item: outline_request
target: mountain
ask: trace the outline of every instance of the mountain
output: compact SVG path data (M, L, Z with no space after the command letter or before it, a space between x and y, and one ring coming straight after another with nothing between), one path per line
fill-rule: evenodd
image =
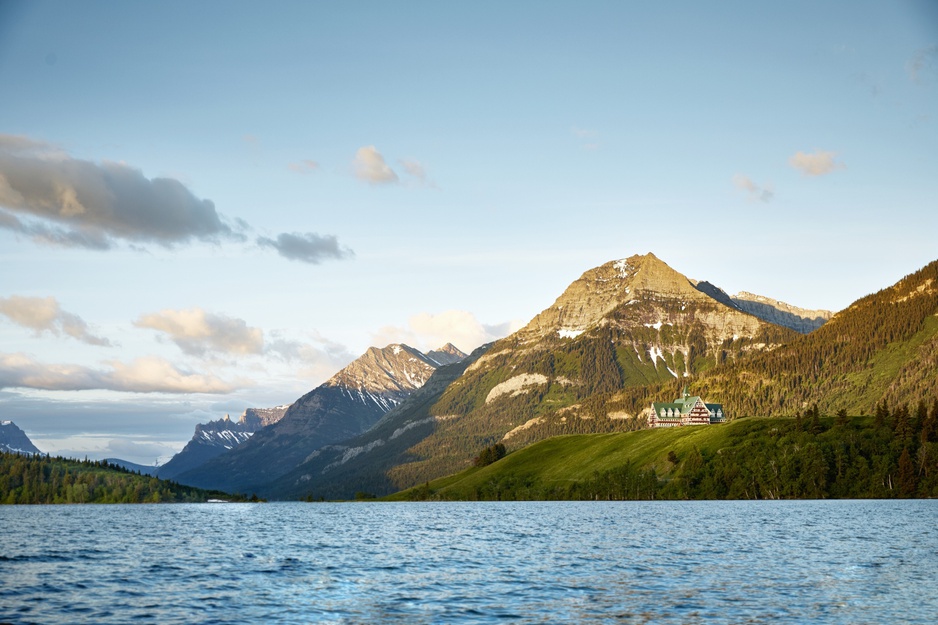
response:
M263 496L281 499L319 498L334 499L352 499L357 492L388 493L399 489L386 474L408 457L408 450L431 434L445 417L434 417L429 412L445 390L467 370L489 348L486 344L460 361L439 367L423 385L383 417L366 432L334 444L326 445L315 451L293 470L260 489Z
M437 371L442 380L386 415L376 427L353 439L326 447L270 487L271 496L313 496L348 497L360 490L380 495L463 469L481 449L501 440L512 449L558 434L604 432L641 428L641 413L654 399L666 399L707 370L777 348L800 335L742 311L718 287L688 279L649 253L611 262L585 272L550 306L519 331L473 354L456 378L457 369Z
M892 286L856 301L816 330L786 343L778 348L708 372L692 383L693 394L717 397L737 415L793 415L817 404L822 412L829 414L842 410L855 414L871 414L881 401L892 407L928 405L938 396L938 288L938 260L905 277Z
M41 453L23 431L11 421L0 421L0 452L16 453L23 454L36 454Z
M826 310L807 310L770 298L743 291L732 297L732 301L739 309L769 322L789 328L803 334L809 333L820 327L832 317L834 313Z
M365 431L427 381L442 361L466 356L450 345L435 351L437 360L406 345L394 344L381 349L373 347L326 382L294 402L279 421L258 431L247 441L196 468L179 474L175 479L182 483L234 492L263 491L263 486L293 469L322 446L351 438Z
M280 406L273 408L247 408L237 422L233 422L227 414L224 418L196 425L195 432L189 443L178 453L158 469L158 476L164 479L174 479L180 474L193 470L225 452L230 450L246 441L257 431L280 420L289 406Z

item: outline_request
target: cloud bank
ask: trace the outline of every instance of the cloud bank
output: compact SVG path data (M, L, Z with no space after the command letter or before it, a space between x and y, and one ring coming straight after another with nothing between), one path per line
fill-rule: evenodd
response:
M147 178L141 171L122 163L104 162L100 163L74 158L52 145L26 137L0 134L0 228L27 236L40 243L97 250L109 250L119 241L135 244L152 243L168 248L197 241L214 243L223 240L245 241L244 231L251 228L240 219L233 219L234 229L208 199L200 199L178 180L166 177ZM272 247L288 259L316 263L329 259L346 259L354 256L349 249L340 247L334 235L283 233L274 239L260 237L254 242L261 247ZM397 176L385 164L380 154L372 147L359 150L362 160L362 174L374 182L397 181ZM307 160L290 166L295 172L308 173L319 169L316 162Z
M233 392L236 387L214 376L181 370L167 361L157 357L141 357L129 363L110 361L107 369L97 369L73 364L45 364L21 353L9 354L0 353L0 388L28 388L42 390L73 391L82 390L105 390L144 393L197 393L220 394Z
M47 332L57 336L66 335L88 344L99 346L111 346L111 342L107 338L101 337L91 333L86 322L75 314L62 310L57 300L53 297L42 298L18 296L14 295L8 298L0 298L0 313L16 324L31 329L37 335Z
M222 238L237 238L236 234L221 218L211 201L198 198L179 181L171 178L146 178L141 171L120 163L99 163L68 157L49 145L27 138L2 135L0 139L0 205L14 213L3 213L0 226L62 245L106 249L117 239L134 242L149 242L168 247L193 240L216 241Z
M836 152L819 150L814 153L805 153L800 151L793 155L789 160L789 164L800 171L805 175L810 176L820 176L828 174L837 169L845 168L845 166L835 160Z
M164 310L160 312L143 315L134 322L134 326L156 330L164 334L186 354L200 356L210 352L233 354L259 354L263 352L264 342L262 329L249 327L243 320L206 312L198 307L184 310Z

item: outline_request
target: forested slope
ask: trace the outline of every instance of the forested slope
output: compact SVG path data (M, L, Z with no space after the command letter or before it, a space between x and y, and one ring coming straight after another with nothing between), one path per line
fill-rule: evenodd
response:
M112 503L204 502L211 498L233 499L231 495L217 491L208 491L132 472L104 461L81 461L49 456L0 453L0 504Z
M807 416L795 418L747 418L720 425L648 430L617 434L560 436L520 449L487 466L480 466L406 490L388 498L402 500L701 499L881 498L938 497L938 400L928 409L923 403L913 413L904 408L891 415L881 409L877 416L849 417L843 413L835 417L822 417L812 409Z

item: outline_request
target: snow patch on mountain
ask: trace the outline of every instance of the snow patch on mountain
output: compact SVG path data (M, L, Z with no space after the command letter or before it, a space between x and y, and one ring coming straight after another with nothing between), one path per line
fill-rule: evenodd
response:
M635 269L629 262L628 259L621 259L614 262L613 266L618 272L619 278L628 278L634 273Z

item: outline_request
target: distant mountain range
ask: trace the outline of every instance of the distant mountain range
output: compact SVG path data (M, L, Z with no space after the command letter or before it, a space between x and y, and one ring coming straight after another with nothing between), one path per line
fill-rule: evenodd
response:
M651 402L670 399L686 385L695 394L722 403L729 417L748 415L793 415L815 404L825 411L846 410L870 413L879 401L910 403L938 395L938 261L891 287L861 300L840 313L806 310L766 297L743 293L731 297L712 283L688 279L651 254L610 262L586 272L519 332L477 350L468 358L445 349L435 359L403 345L372 350L289 407L281 420L256 432L248 441L177 477L183 483L278 498L350 498L361 492L382 495L463 470L484 447L500 442L511 451L558 434L611 432L641 429Z
M32 442L24 432L10 420L0 421L0 452L28 454L37 454L41 452Z

